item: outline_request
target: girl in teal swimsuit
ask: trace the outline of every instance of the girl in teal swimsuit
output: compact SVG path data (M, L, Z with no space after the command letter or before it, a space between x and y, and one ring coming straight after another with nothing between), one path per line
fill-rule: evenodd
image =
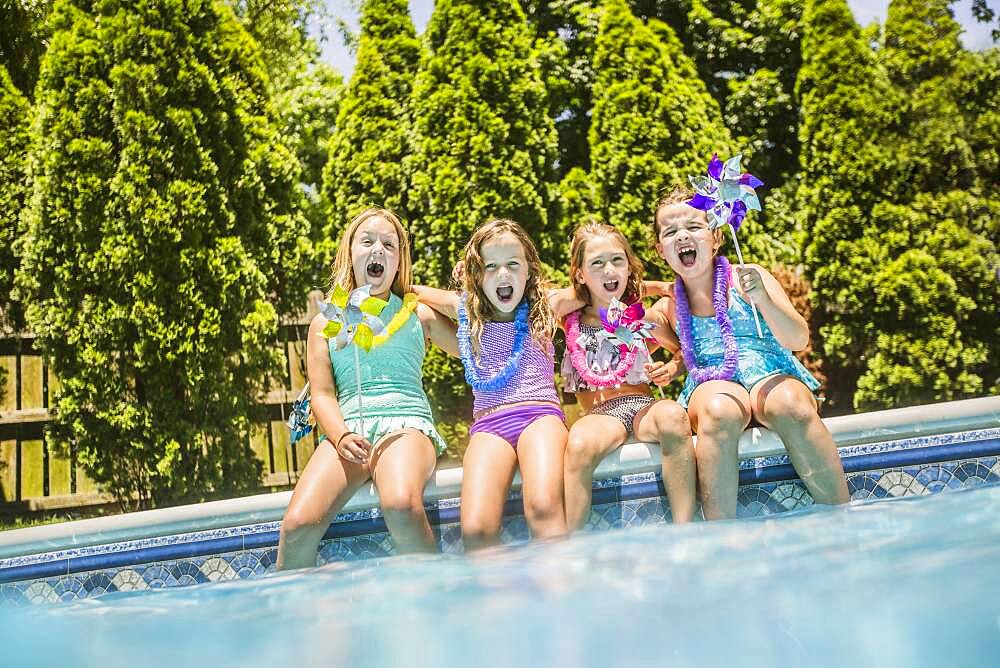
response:
M722 238L722 230L710 230L706 213L686 204L695 193L679 188L658 202L653 218L657 252L676 273L675 299L664 298L653 309L662 309L682 341L689 374L678 403L687 408L692 427L697 433L696 456L702 509L706 519L735 517L738 487L738 441L752 418L780 435L796 470L816 502L831 504L849 501L846 480L833 437L819 417L814 391L820 384L790 353L808 345L809 331L806 321L797 313L777 280L765 269L755 264L732 269L724 257L716 257ZM757 335L750 300L760 312L763 337Z
M331 283L349 291L370 284L372 295L388 302L379 317L388 326L369 352L360 351L360 387L356 376L354 351L349 346L340 350L320 335L328 321L320 314L311 321L307 345L307 363L313 413L324 436L295 487L281 526L277 566L279 570L315 565L318 542L339 510L369 478L377 488L385 521L399 551L432 551L437 548L423 506L423 490L446 443L436 430L422 383L422 365L427 339L451 354L458 355L454 324L419 302L410 290L411 264L408 236L394 213L383 209L369 209L357 216L346 229L338 247Z

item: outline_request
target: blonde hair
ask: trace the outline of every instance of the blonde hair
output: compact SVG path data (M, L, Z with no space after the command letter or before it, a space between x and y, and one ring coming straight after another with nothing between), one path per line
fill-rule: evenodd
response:
M623 234L615 226L594 222L586 222L577 227L574 233L571 246L569 272L575 295L579 299L590 305L592 297L589 288L576 280L576 274L583 266L587 243L593 239L603 237L610 238L619 244L625 252L629 268L629 276L623 298L626 303L631 303L642 298L642 281L644 268L642 263Z
M477 351L484 323L492 319L493 314L491 304L483 292L482 285L485 274L485 263L480 252L484 243L506 233L513 235L521 243L527 263L528 276L524 294L529 303L529 325L532 336L540 345L550 342L556 328L554 315L547 297L547 284L544 278L544 272L537 249L525 230L517 223L508 219L492 219L475 230L464 249L464 269L463 288L467 296L466 309L469 318L471 339Z
M412 264L409 237L398 216L388 209L372 207L363 211L352 219L341 236L333 263L330 278L330 291L338 284L349 292L357 287L353 267L351 248L354 236L361 224L373 217L381 217L388 221L394 228L399 240L399 264L390 291L401 297L411 291L412 277Z

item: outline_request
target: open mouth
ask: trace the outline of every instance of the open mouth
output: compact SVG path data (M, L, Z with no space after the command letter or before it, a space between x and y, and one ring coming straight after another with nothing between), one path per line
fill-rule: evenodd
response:
M511 301L513 297L514 291L513 286L501 286L496 289L497 296L501 303L507 303Z
M384 273L384 266L380 263L374 261L367 265L366 269L367 275L373 278L381 278Z
M694 265L697 257L697 251L693 248L687 248L678 251L678 256L682 265L686 267L690 267Z
M616 279L614 280L609 280L604 282L603 285L604 289L609 293L615 293L618 289L620 282Z

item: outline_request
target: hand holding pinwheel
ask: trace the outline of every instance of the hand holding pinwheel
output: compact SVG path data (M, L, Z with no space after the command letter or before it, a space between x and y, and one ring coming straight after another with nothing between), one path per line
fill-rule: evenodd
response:
M388 303L370 295L371 285L366 285L348 293L339 285L334 288L331 301L319 301L320 312L328 321L320 335L326 338L333 338L336 350L340 350L353 343L354 351L359 414L362 436L365 431L364 425L359 348L370 351L374 338L386 329L379 316Z
M729 227L741 268L745 265L736 234L749 210L761 211L760 202L754 190L764 183L750 173L741 173L741 155L737 155L722 163L717 154L713 154L707 170L707 176L698 176L689 178L697 194L687 203L692 207L707 212L710 229L716 229L725 224ZM750 297L758 336L763 336L755 303Z

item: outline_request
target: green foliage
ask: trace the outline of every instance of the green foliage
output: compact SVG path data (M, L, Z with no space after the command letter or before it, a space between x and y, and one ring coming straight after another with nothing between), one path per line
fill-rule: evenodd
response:
M418 280L434 285L449 285L452 267L473 229L491 217L508 217L522 224L537 241L544 260L558 267L565 252L566 239L547 235L547 224L552 218L554 169L557 139L531 35L520 6L512 0L484 3L455 0L440 0L425 33L426 49L413 88L414 149L411 168L412 185L406 207L412 218L411 228L417 252L414 271ZM443 423L467 419L471 412L466 387L462 384L459 364L432 353L424 367L434 412ZM434 384L438 377L454 379L451 384Z
M330 244L323 234L328 214L328 204L321 189L322 175L327 159L327 143L335 127L343 84L340 74L320 60L320 48L308 34L308 25L324 18L328 14L324 0L230 0L238 18L260 47L269 82L268 86L278 118L282 140L297 157L300 165L300 187L303 192L303 214L308 225L300 250L306 272L304 278L305 284L311 287L321 285L328 273L324 268L330 252Z
M323 179L324 192L329 202L329 213L323 236L334 244L352 216L365 207L373 205L388 207L407 219L406 198L408 179L404 165L409 147L410 111L412 84L419 62L420 48L405 0L368 0L363 6L357 63L353 75L341 102L335 131L329 144L329 157Z
M14 85L5 68L0 64L0 337L23 329L23 310L17 302L11 299L14 275L17 258L14 253L14 243L19 235L19 216L25 200L26 180L26 161L29 138L29 103Z
M316 45L308 36L309 19L321 19L327 15L325 0L226 0L244 27L255 40L260 48L266 70L273 86L280 89L288 86L287 74L299 71L302 56L307 55L311 61L316 61Z
M55 403L54 440L74 444L88 474L124 504L161 504L256 488L261 468L248 446L248 436L268 374L278 370L279 357L272 346L279 313L290 313L304 290L294 273L301 217L297 210L298 163L278 137L267 94L267 80L258 48L225 4L176 0L84 1L60 0L52 14L53 39L40 73L30 165L33 181L16 283L40 348L60 375L62 386Z
M829 392L836 410L898 406L974 395L984 391L997 373L996 245L979 232L996 216L997 202L985 196L963 115L956 66L962 62L957 28L946 2L894 2L886 25L884 46L876 52L867 44L842 0L807 2L804 19L803 60L799 83L803 122L799 133L804 147L797 201L808 224L807 268L813 285L817 319L831 381Z
M0 67L5 67L13 84L25 96L31 99L38 75L39 62L47 47L50 35L46 20L52 8L53 0L4 0L0 8Z
M590 131L591 179L600 196L602 217L622 231L646 262L648 274L655 277L662 262L654 255L651 223L653 206L659 195L677 183L686 183L688 176L703 172L713 150L726 157L734 152L729 133L722 124L719 108L698 77L693 63L684 55L680 41L669 26L656 20L645 26L632 13L623 0L606 2L595 47L595 75L593 116Z
M997 216L1000 206L992 211L981 209L971 194L955 191L945 195L921 194L912 205L878 204L872 213L872 227L854 247L857 289L872 291L862 310L854 315L864 328L866 366L854 398L855 408L868 410L921 404L981 395L1000 371L997 356L1000 291L996 278L997 256L994 245L969 229L969 216Z
M305 48L300 55L297 67L283 78L284 86L272 85L274 103L283 140L295 154L299 163L304 217L307 222L301 254L304 259L305 285L316 288L328 279L328 263L332 245L325 235L329 205L321 189L323 174L328 161L327 145L336 125L343 85L342 76L331 67L315 60L317 56Z

